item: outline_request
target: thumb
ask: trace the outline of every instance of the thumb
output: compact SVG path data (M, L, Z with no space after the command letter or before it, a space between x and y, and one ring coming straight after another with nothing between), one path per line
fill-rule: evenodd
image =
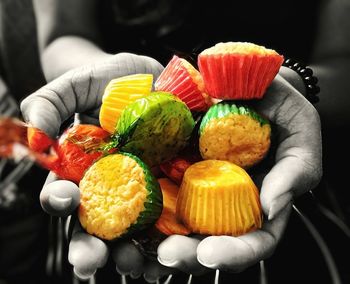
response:
M279 160L265 177L262 184L260 196L261 204L264 212L268 217L269 220L273 219L281 211L291 202L293 198L298 196L313 188L319 179L320 173L318 169L307 163L307 158L302 155L296 153L300 150L297 148L293 148L288 151L284 157Z
M40 201L41 205L45 212L53 216L68 216L76 209L80 202L80 192L78 186L72 182L65 180L57 180L57 178L51 171L46 182L40 194Z
M23 100L21 104L21 110L24 120L32 126L41 130L53 138L57 136L62 123L76 113L83 113L95 110L100 107L104 90L109 81L115 78L137 73L149 73L153 74L155 79L159 76L163 68L161 64L149 57L136 55L128 53L121 53L116 55L111 55L110 59L94 64L88 65L74 69L57 78Z
M106 263L108 258L109 252L108 246L101 240L89 234L82 232L78 232L73 235L69 245L69 249L68 258L69 262L74 266L74 273L81 279L87 279L91 277L97 270L99 268L103 267Z
M260 196L263 210L270 220L274 218L292 199L314 188L320 180L322 175L322 146L320 118L315 108L299 93L288 83L281 78L277 78L270 87L262 100L257 105L257 110L267 116L275 125L278 132L278 143L275 155L275 164L263 180Z
M61 124L75 113L79 109L84 110L89 109L93 99L87 99L88 92L77 94L73 85L73 79L76 73L74 72L80 72L85 81L84 85L88 87L91 80L90 73L86 70L81 69L69 72L65 74L41 88L23 100L20 106L23 118L31 126L41 130L52 138L55 138L58 134ZM89 89L86 87L85 91Z

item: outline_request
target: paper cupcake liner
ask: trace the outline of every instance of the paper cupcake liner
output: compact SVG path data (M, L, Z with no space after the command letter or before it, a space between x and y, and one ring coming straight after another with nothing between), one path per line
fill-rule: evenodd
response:
M131 103L150 94L152 88L153 78L153 74L133 74L135 75L130 75L111 80L105 89L104 94L102 98L102 103L99 115L100 124L102 128L110 133L115 133L115 128L121 113L124 109L127 106Z
M78 212L78 217L82 226L88 233L96 236L102 239L112 241L118 238L127 237L135 233L143 230L153 225L160 216L162 209L162 195L158 182L152 174L148 166L142 162L139 158L128 153L116 153L118 154L108 155L100 159L87 170L79 185L81 197L81 201ZM131 184L129 180L133 181Z
M158 91L166 91L171 93L175 95L183 101L188 106L190 110L197 111L204 111L209 107L210 103L206 97L207 96L203 88L204 84L201 77L200 73L188 62L184 59L174 56L159 77L155 83L155 89Z
M199 150L203 159L213 159L229 161L247 169L257 164L265 157L269 150L271 142L271 128L268 120L261 116L251 108L241 104L237 104L232 101L223 101L211 107L203 117L199 127Z
M231 102L227 101L223 101L212 106L209 109L203 117L200 125L199 132L201 134L205 128L212 119L218 119L226 117L232 114L242 115L246 115L258 121L262 125L267 124L270 122L260 115L251 108L244 105L235 103L231 101Z
M250 55L228 54L205 54L198 57L198 65L204 81L206 89L209 95L215 98L222 99L230 99L241 100L258 99L262 98L268 86L272 81L276 75L283 61L283 57L279 55Z
M238 236L261 227L262 223L261 208L257 189L253 182L245 171L234 165L238 169L235 176L240 178L231 177L233 178L225 181L225 185L219 182L216 184L211 178L210 182L198 182L191 180L186 174L178 195L177 212L178 216L192 232L201 234L218 235L227 235ZM223 161L216 161L220 167Z

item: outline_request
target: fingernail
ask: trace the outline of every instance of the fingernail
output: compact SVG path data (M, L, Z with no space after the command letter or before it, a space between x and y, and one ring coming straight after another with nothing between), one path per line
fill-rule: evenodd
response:
M167 260L161 259L158 255L157 259L159 263L165 266L170 267L177 267L179 263L179 261L175 260Z
M206 239L205 239L198 245L197 250L197 259L200 264L206 267L207 267L211 268L216 266L216 263L211 262L212 259L213 261L213 254L214 250L213 246L208 244L210 237Z
M142 272L137 272L139 271L135 272L133 270L130 274L130 277L133 279L138 279L142 274Z
M145 273L144 272L143 276L146 282L149 283L153 283L157 282L157 279L148 275Z
M274 201L273 202L270 208L268 218L269 221L273 219L277 216L279 215L279 214L291 201L292 200L291 193L287 192L288 193L285 193L280 196Z
M81 270L74 266L73 270L76 276L81 280L87 280L93 276L96 272L96 270L87 272L82 272Z
M211 269L215 269L219 266L215 263L210 263L207 261L203 261L199 259L201 258L197 258L197 261L203 266Z
M72 201L72 198L70 197L65 197L67 198L61 197L56 196L52 194L50 195L49 196L49 203L54 210L61 211L67 208L71 205Z
M129 274L128 272L121 270L116 264L116 267L115 267L118 274L119 274L123 276L125 276Z

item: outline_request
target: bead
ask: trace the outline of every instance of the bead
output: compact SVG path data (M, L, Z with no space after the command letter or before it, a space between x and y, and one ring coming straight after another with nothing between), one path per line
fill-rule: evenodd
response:
M306 93L305 97L312 103L316 103L320 100L319 99L316 95L320 92L320 88L316 85L318 81L317 77L313 76L313 72L312 69L303 64L289 58L284 61L283 65L293 70L299 74L305 84L306 88Z
M316 77L312 76L307 76L309 77L305 77L304 79L307 84L317 84L318 80Z
M319 101L319 97L318 97L315 95L306 95L306 98L312 103L317 103Z
M313 71L309 68L307 67L300 71L300 75L304 77L311 76L313 75Z
M288 67L294 64L295 62L291 59L286 59L284 63L286 67L287 65Z
M314 95L320 92L320 88L318 86L312 85L307 85L307 90L309 94L313 94Z
M293 64L292 68L296 70L300 67L301 67L301 64L297 62L298 63Z

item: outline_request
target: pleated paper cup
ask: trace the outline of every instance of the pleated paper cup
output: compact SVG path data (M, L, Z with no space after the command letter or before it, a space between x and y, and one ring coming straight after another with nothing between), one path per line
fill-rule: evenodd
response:
M111 80L105 89L104 94L102 98L102 103L99 115L99 119L101 127L108 132L113 134L122 111L131 103L138 99L143 98L149 95L151 91L153 82L153 74L134 74L132 75L125 76Z
M267 88L278 73L279 69L283 62L284 58L275 51L255 44L243 42L228 42L226 43L219 43L212 47L201 52L198 57L198 66L204 82L206 90L211 97L225 100L229 99L240 100L261 99Z
M269 121L260 115L251 108L245 105L239 104L232 101L224 101L212 106L203 117L199 130L199 147L200 153L203 159L208 159L227 160L245 169L247 169L259 163L267 154L270 148L271 142L271 127Z
M211 105L211 101L206 93L201 75L189 62L184 59L174 55L171 60L165 68L155 83L155 89L158 91L164 91L169 92L181 99L188 107L192 111L205 111Z
M176 212L178 217L192 232L207 235L223 235L238 236L257 229L261 227L262 223L262 214L258 190L248 174L243 169L232 163L226 161L212 160L205 160L197 163L191 166L186 172L178 195Z

